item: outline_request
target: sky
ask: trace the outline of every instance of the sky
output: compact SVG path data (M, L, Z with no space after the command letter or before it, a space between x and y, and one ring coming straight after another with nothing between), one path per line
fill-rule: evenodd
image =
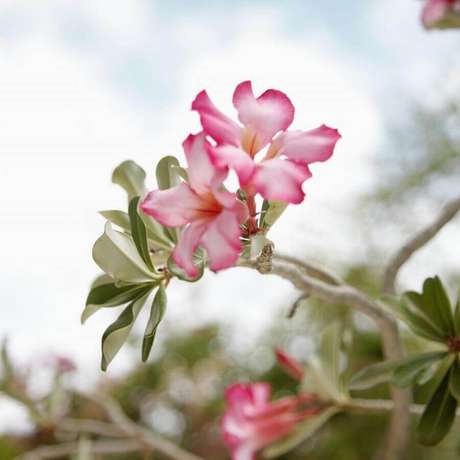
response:
M150 188L154 188L153 167L163 155L174 154L183 159L180 144L189 132L199 131L197 116L188 110L195 95L205 87L218 106L232 115L231 93L238 82L252 79L256 93L273 87L288 93L297 109L293 128L310 129L324 123L339 129L343 136L331 161L313 167L314 178L304 186L308 197L301 206L291 207L270 235L278 249L293 254L301 252L334 269L339 269L348 258L363 256L351 213L358 197L372 186L378 174L373 163L388 135L387 122L404 116L404 101L410 97L429 104L440 88L440 69L457 72L451 56L459 50L456 33L425 32L419 24L420 2L415 0L358 0L345 3L339 0L240 1L202 1L42 0L1 0L0 7L0 201L1 210L0 337L8 337L13 355L19 362L38 367L48 353L70 354L80 365L82 384L99 379L100 336L116 313L112 311L99 312L82 328L79 319L89 285L98 270L91 258L91 246L103 230L103 220L96 212L126 206L124 193L109 181L112 168L129 157L147 169ZM209 276L195 285L174 284L170 290L167 323L184 329L219 320L241 331L240 347L247 346L296 295L288 283L235 269ZM119 375L139 359L124 349L111 366L109 375ZM414 265L404 277L419 280L423 276Z

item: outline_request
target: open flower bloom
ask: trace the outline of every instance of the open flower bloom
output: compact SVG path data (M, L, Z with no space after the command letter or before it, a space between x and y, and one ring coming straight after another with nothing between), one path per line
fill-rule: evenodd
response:
M443 28L456 28L460 27L460 0L428 0L425 5L422 12L422 22L426 29Z
M184 182L177 186L166 190L158 190L148 193L141 205L142 211L153 217L162 224L169 227L175 227L186 226L181 234L177 245L172 254L174 262L185 271L188 276L192 278L198 276L198 270L193 261L193 256L196 250L200 246L206 250L209 261L209 267L215 271L232 266L237 259L241 250L240 235L240 224L246 220L247 216L246 206L240 201L236 199L236 195L227 191L222 188L222 183L228 172L225 168L217 168L211 161L209 155L210 144L206 141L204 133L200 133L196 135L191 135L184 141L183 145L188 165L188 183Z
M310 163L329 159L340 136L338 131L324 125L310 131L286 131L294 119L294 107L288 97L280 91L269 89L256 98L253 93L251 81L244 81L236 87L233 97L233 104L237 111L240 124L230 119L216 108L205 91L200 92L192 104L192 110L198 111L204 132L217 143L211 150L213 160L219 166L227 166L235 170L242 188L251 195L259 193L266 199L283 201L296 204L300 203L304 197L301 184L312 175L308 167ZM255 156L265 148L265 157L259 162L255 162Z
M279 364L284 371L294 379L300 381L302 380L304 373L304 369L300 362L284 351L277 347L275 350L276 357Z
M222 420L222 429L225 443L231 451L232 460L253 460L257 451L286 436L291 433L295 426L306 418L317 414L321 409L317 403L316 396L308 394L283 398L270 402L271 387L268 383L260 383L246 384L238 383L229 387L226 392L227 409Z

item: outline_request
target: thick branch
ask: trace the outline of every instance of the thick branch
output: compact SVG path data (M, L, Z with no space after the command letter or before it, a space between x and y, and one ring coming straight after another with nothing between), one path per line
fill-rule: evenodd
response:
M397 251L391 259L389 264L384 274L383 291L388 294L395 294L395 284L396 278L401 267L410 259L413 254L425 245L450 221L451 221L460 210L460 197L457 197L446 204L443 208L441 212L434 221L411 238Z

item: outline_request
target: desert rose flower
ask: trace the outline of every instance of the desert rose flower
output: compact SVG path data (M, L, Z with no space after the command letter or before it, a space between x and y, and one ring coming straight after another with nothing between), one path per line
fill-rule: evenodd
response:
M295 109L289 98L282 92L270 88L257 98L253 94L251 81L244 81L237 86L233 95L233 104L237 111L240 124L232 120L217 109L205 91L200 92L192 104L192 109L198 112L204 132L215 141L216 145L211 149L213 160L219 166L228 166L236 171L241 186L250 197L259 192L266 199L283 201L296 204L303 202L302 183L312 175L308 167L310 163L329 159L340 136L337 130L323 125L310 131L286 131L293 121ZM256 157L263 149L267 149L261 161L256 161Z
M257 451L290 434L297 424L306 418L316 415L321 409L314 395L309 394L282 398L278 400L270 402L271 387L268 383L259 383L247 384L237 383L228 388L225 395L227 406L226 411L223 417L221 426L225 443L229 447L233 460L253 460Z
M284 371L294 379L300 381L302 380L304 373L304 369L302 365L294 358L284 351L277 347L275 350L276 357L279 364Z
M460 0L428 0L425 5L422 11L422 22L426 29L445 28L456 28L460 27Z
M221 188L228 171L224 168L217 168L211 161L209 155L210 144L206 141L204 133L195 135L191 135L184 141L183 146L188 165L188 183L184 182L177 186L166 190L158 190L148 193L141 205L143 212L153 217L162 224L169 227L175 227L186 226L181 234L177 245L172 254L174 262L185 271L188 276L192 278L198 276L198 270L193 261L193 256L196 250L200 246L206 250L209 261L209 267L215 271L232 266L237 259L241 250L240 235L240 226L247 218L247 213L245 205L237 199L236 195Z

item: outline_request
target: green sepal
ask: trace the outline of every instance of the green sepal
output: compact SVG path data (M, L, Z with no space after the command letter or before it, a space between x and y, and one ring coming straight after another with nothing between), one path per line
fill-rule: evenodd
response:
M148 296L148 294L144 294L131 302L122 312L119 316L116 321L111 324L103 334L101 343L102 349L101 370L106 371L109 364L114 358L127 339L136 319L143 307Z
M146 326L142 344L142 361L147 361L156 335L157 328L163 317L167 306L167 300L166 291L164 285L160 284L152 303L149 319Z
M434 392L423 413L416 429L417 438L420 443L429 446L438 444L447 434L451 428L456 416L457 401L451 393L449 383L452 372L448 371Z

